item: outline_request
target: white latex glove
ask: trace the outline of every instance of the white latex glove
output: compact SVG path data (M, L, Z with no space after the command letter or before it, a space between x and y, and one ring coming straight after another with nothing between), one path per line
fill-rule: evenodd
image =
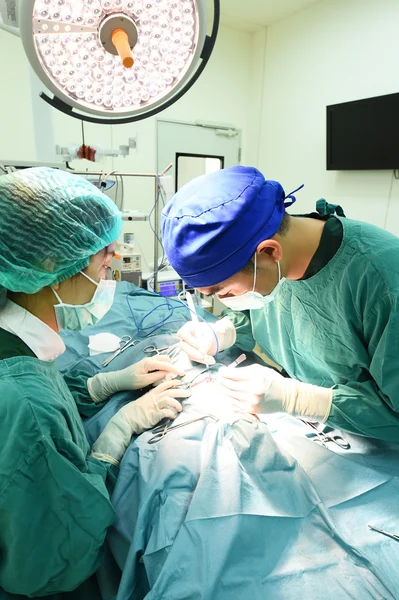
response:
M219 383L223 386L225 393L231 397L235 405L248 412L258 414L264 414L276 412L285 412L297 416L306 416L314 418L323 422L328 418L331 408L333 393L332 389L319 387L292 379L285 378L274 370L260 365L253 365L248 367L236 368L222 367L219 371Z
M213 365L216 360L212 357L216 354L217 350L222 351L234 345L236 338L236 333L234 324L226 317L213 323L209 323L189 321L177 332L177 336L181 339L180 348L188 355L191 360L204 364ZM218 345L216 342L217 337Z
M104 461L118 465L134 434L139 434L148 429L152 428L164 418L174 419L183 408L176 398L188 398L192 394L187 390L177 389L178 382L172 381L166 381L138 399L127 404L110 420L97 440L92 447L92 455Z
M87 384L89 393L94 402L98 403L105 400L118 391L143 389L165 378L168 380L173 379L178 375L183 377L185 373L172 364L170 357L166 356L157 356L153 358L145 358L137 363L122 370L105 373L100 373L88 380Z

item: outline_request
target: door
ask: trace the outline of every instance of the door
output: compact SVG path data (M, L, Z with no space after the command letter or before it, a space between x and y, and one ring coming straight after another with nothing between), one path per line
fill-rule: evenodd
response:
M173 190L177 191L180 187L195 177L223 168L231 167L240 163L240 132L234 128L225 125L209 124L201 125L169 121L157 120L157 169L160 173L169 163L173 163L173 169L168 173L173 179Z
M161 120L157 120L157 147L158 153L157 168L158 172L162 172L168 164L173 163L173 167L168 173L171 177L168 196L196 177L239 164L241 156L240 137L240 132L233 127L222 125L205 123L201 125ZM219 315L224 306L216 299L211 300L201 295L201 305Z

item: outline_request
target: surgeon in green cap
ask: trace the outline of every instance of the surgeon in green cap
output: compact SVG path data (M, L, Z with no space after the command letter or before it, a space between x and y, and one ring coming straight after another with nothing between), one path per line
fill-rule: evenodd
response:
M102 373L90 378L86 373L74 372L63 378L53 362L66 349L58 331L65 329L76 331L98 322L112 305L116 282L104 279L122 226L121 215L113 203L86 180L58 170L35 168L0 177L0 431L1 449L0 472L0 598L47 597L61 598L64 592L72 592L66 597L89 600L100 597L93 575L101 562L107 530L113 522L114 512L110 499L119 463L133 435L151 427L165 417L174 418L182 407L176 398L186 397L187 392L176 389L173 379L179 372L166 357L146 359L121 371ZM80 417L95 414L115 391L144 388L163 379L167 380L139 399L125 405L109 422L91 449L88 444Z
M245 411L260 413L282 412L323 422L359 435L399 442L399 238L372 225L346 218L341 208L320 200L317 212L307 215L290 216L285 209L295 201L293 194L286 194L278 182L268 180L255 168L238 166L195 179L180 189L163 210L162 221L163 242L169 261L187 284L208 295L215 294L228 308L210 330L209 324L189 322L178 332L182 347L193 360L210 363L217 352L236 344L246 352L258 347L281 371L258 365L221 369L219 381L225 392Z

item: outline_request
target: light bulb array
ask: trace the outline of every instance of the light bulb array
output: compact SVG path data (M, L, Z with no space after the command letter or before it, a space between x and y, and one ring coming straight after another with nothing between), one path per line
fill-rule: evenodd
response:
M52 84L68 98L92 112L130 113L137 109L143 109L156 104L177 86L189 69L198 43L199 17L196 3L192 0L36 0L33 12L33 35L35 47L41 65ZM101 24L107 17L120 12L134 22L137 32L137 42L133 49L134 67L125 69L119 57L109 53L104 48L99 35Z

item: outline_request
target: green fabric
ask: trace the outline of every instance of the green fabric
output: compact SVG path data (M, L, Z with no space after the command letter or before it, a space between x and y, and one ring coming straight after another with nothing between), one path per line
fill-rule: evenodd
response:
M95 415L104 406L105 402L96 404L91 398L88 392L87 385L87 380L91 375L83 371L77 370L64 374L64 379L75 401L79 412L82 417L90 417ZM32 350L18 337L0 328L0 360L20 356L25 356L36 357Z
M270 358L285 369L289 376L302 381L334 389L333 405L328 422L332 425L358 434L391 441L399 441L399 397L398 388L399 322L399 238L371 225L341 218L344 233L342 244L332 260L314 276L306 280L285 282L273 303L261 310L251 310L252 337ZM237 324L237 346L247 347L251 332L249 319L230 312L227 316Z
M116 240L120 233L122 226L121 214L113 202L88 181L81 177L55 169L40 167L19 171L0 177L0 307L4 302L7 290L32 294L47 286L53 285L71 277L87 267L92 256Z
M108 399L101 403L95 403L89 395L87 387L87 379L93 376L85 372L76 370L64 374L63 377L74 399L79 412L82 417L90 417L95 415L101 410Z
M16 357L21 356L27 356L34 357L36 356L30 348L19 338L13 334L4 330L0 328L0 360L8 358Z
M0 361L0 437L2 444L0 467L0 585L11 594L24 594L32 597L73 590L88 579L99 566L106 533L115 518L106 484L110 469L107 465L89 456L90 450L74 400L63 378L53 363L47 363L31 357L19 357ZM90 599L90 594L83 595L78 591L68 597ZM89 586L94 595L93 581L84 585Z
M316 209L319 215L324 216L328 216L336 214L341 217L346 217L343 209L340 205L328 203L325 199L319 199L316 203Z

